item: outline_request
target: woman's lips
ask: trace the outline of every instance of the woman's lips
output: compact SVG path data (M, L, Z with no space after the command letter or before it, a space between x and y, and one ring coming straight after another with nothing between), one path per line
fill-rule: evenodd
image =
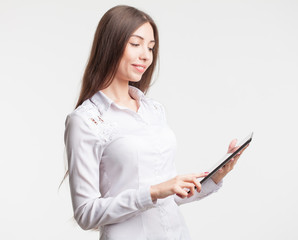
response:
M133 64L131 65L134 66L137 71L141 73L144 73L146 69L146 66L145 65Z

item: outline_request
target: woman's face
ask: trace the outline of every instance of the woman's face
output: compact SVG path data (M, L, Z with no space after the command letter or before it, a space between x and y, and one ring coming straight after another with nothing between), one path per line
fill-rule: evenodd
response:
M131 36L127 44L123 55L120 61L120 63L115 76L114 80L123 81L129 81L136 82L140 80L143 74L151 64L153 60L153 49L155 44L154 37L153 29L149 23L145 23L138 28Z

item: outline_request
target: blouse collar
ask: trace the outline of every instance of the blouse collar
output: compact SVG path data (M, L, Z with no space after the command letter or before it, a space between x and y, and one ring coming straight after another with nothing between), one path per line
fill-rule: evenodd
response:
M90 101L94 103L102 114L109 109L112 103L114 103L115 102L111 99L101 91L98 91L97 93L93 95L90 99ZM129 85L129 95L140 103L140 102L145 96L143 92L139 89L133 86Z

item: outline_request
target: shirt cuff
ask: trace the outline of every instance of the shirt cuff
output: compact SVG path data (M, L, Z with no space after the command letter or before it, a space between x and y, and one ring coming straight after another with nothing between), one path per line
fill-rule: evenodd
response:
M222 187L223 183L222 179L217 185L212 179L207 180L204 184L203 182L201 192L202 195L206 195L212 192L216 192L217 191Z
M143 209L145 210L154 207L154 206L156 202L157 201L153 202L151 197L150 186L145 186L140 188L137 193L137 205L139 209Z

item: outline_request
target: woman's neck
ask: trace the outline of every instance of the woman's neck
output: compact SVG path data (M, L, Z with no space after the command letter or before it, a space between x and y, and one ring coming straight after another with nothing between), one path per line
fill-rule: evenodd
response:
M106 88L102 90L101 91L116 103L125 103L132 100L131 96L129 94L129 87L128 82L124 81L118 81L114 79L112 83Z

